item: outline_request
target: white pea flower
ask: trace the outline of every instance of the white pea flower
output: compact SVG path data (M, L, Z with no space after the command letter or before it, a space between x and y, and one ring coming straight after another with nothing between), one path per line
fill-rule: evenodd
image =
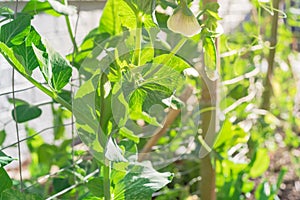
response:
M180 3L178 7L174 12L172 16L168 18L167 24L168 28L174 32L179 33L180 33L186 36L191 37L200 32L201 30L201 28L196 18L192 12L188 7L185 1L180 1L183 3Z

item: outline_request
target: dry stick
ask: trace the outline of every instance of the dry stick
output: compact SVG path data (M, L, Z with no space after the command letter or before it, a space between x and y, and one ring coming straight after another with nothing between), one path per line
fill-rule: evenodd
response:
M182 111L179 109L176 110L171 108L169 112L165 118L163 127L156 130L152 138L148 141L139 155L139 161L143 161L151 150L153 146L157 144L158 140L164 135L169 127L174 121L180 113ZM190 86L187 86L184 91L179 98L180 98L181 101L186 102L192 94L193 90L194 89Z
M274 14L272 18L271 38L270 41L271 48L269 53L268 62L268 68L267 75L265 81L265 88L262 97L263 99L261 107L262 109L269 110L270 106L270 98L272 94L272 81L274 68L274 64L276 49L277 42L278 26L278 22L279 14L277 10L279 9L279 4L280 0L273 0Z

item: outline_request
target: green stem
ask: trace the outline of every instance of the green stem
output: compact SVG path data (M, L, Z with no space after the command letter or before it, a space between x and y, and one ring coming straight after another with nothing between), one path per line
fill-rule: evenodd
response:
M46 102L35 105L35 106L39 107L51 104L52 106L53 102L54 101L49 101L51 102Z
M138 13L137 15L137 23L136 34L135 47L134 58L133 56L134 60L133 63L138 66L140 66L141 52L141 44L142 28L142 21L141 19L142 15L141 17Z
M71 26L70 20L68 15L65 15L65 19L69 35L74 48L74 52L76 53L78 52L78 48L73 32ZM62 0L63 4L68 5L68 1L66 0Z
M171 59L181 48L185 43L187 40L187 38L185 37L181 39L178 43L171 51L168 55L162 62L163 63L158 64L154 69L147 74L146 73L145 79L147 79L154 75L156 73Z
M258 8L258 37L260 38L261 31L261 27L262 15L261 17L262 13L260 5Z
M72 112L72 105L67 102L56 93L43 86L42 84L38 82L30 76L26 74L21 73L23 76L35 86L54 100L62 105L70 111ZM13 66L14 66L11 62L10 64Z
M103 188L104 186L103 190L104 188L104 194L105 200L109 200L111 199L110 188L110 161L106 159L105 160L105 164L103 166L103 171L104 183Z
M79 52L78 51L78 47L77 44L75 40L75 38L73 34L70 21L68 16L65 16L66 24L67 24L68 32L74 48L75 53Z

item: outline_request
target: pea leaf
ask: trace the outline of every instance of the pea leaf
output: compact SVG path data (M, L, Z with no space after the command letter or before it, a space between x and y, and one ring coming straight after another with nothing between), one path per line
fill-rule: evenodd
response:
M119 14L119 10L121 2L120 0L108 0L104 8L103 13L101 17L100 23L99 27L100 33L108 33L111 35L116 35L120 33L121 31L121 22Z
M33 49L38 60L43 74L50 87L54 89L56 91L60 91L69 81L72 75L72 69L70 65L67 60L66 60L57 52L52 49L49 45L45 45L46 46L46 52L43 51L38 48L33 44ZM47 41L44 41L44 45L46 42Z
M6 19L12 19L14 16L14 11L11 9L7 7L3 6L4 7L0 7L0 16L6 17Z
M77 10L75 6L67 5L65 5L58 1L54 0L47 0L53 9L58 13L65 15L72 15L76 14Z
M147 162L131 164L126 174L123 178L117 177L118 173L113 173L112 180L115 181L115 187L113 193L115 200L134 200L143 199L147 200L152 198L152 194L166 185L172 180L172 174L168 172L162 173L158 172L152 167L151 163L147 161Z
M33 70L39 66L39 64L37 60L33 50L32 47L28 46L24 43L23 44L16 46L13 47L14 52L16 57L20 62L26 69L28 74Z
M28 104L23 104L25 105L20 105L16 107L16 108L12 110L12 116L15 121L19 123L21 123L26 122L39 117L42 113L42 110L36 106L32 106ZM16 115L15 117L15 113L16 111Z
M18 200L22 199L27 200L40 200L45 199L35 194L28 194L24 192L21 192L18 190L11 188L12 189L8 189L4 191L0 197L0 200L8 200L6 199L13 200Z
M139 143L139 137L135 135L134 135L133 131L130 130L125 127L122 127L119 132L119 134L126 138L128 138L130 140L134 141L135 143Z
M16 106L25 105L29 103L24 100L16 98L15 99L11 98L8 98L8 102L12 104L16 103L15 104Z
M33 1L29 1L25 6L22 11L22 13L26 13L32 15L38 14L39 13L44 12L51 15L55 16L66 15L71 15L76 14L77 10L75 6L67 5L65 5L58 1L54 0L40 1L37 0Z
M216 73L217 60L217 56L215 43L212 37L205 37L203 43L204 52L205 66L205 70L208 77L209 78L212 80L214 80L217 78L215 73Z
M1 151L0 152L0 168L1 168L7 165L13 161L14 159L12 157L8 156L4 153Z
M81 139L86 145L90 146L90 149L95 157L98 159L104 159L104 149L107 142L107 137L99 126L99 113L97 113L95 100L97 95L97 90L100 77L100 70L96 70L98 71L94 71L94 76L90 79L85 82L78 90L73 101L73 113L76 118L76 125L79 135Z
M23 42L30 31L31 16L27 15L20 15L14 20L2 26L1 25L0 34L0 41L4 43L9 47L11 47L14 45L18 45L22 43L24 43Z
M7 46L7 45L2 42L0 42L0 52L8 62L14 65L15 69L21 73L22 74L27 74L27 73L24 67L19 61L14 54L13 50Z
M255 156L252 160L254 161L251 163L250 164L251 168L249 174L252 178L256 178L263 174L268 168L269 166L270 160L267 149L258 149L255 154Z
M2 145L5 140L6 136L6 131L5 130L1 130L0 133L0 147Z
M3 167L0 167L0 178L1 182L0 187L0 193L1 195L3 191L7 189L12 187L12 181L5 170L4 169Z
M88 181L87 186L91 193L97 197L104 197L103 184L103 177L96 177L98 178L94 178Z

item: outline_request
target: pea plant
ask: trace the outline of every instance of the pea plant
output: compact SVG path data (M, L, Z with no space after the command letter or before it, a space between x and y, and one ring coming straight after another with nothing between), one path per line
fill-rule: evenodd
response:
M64 170L64 174L39 188L29 189L24 192L16 192L17 187L3 168L15 159L0 151L0 194L2 199L42 199L50 195L49 199L61 198L76 199L177 199L192 198L190 194L197 194L204 199L246 199L252 192L257 199L275 198L286 170L281 171L269 194L264 187L268 182L264 179L259 186L255 186L253 179L258 179L269 168L268 150L259 141L258 130L253 127L253 136L245 124L258 123L259 117L250 119L244 110L254 104L254 96L258 96L255 81L264 79L256 76L255 59L265 48L250 52L244 59L233 54L221 58L220 53L230 50L230 45L247 45L242 43L252 41L252 45L261 44L256 32L249 39L236 34L234 39L222 36L223 32L217 20L221 19L218 14L219 5L215 1L167 0L107 0L98 27L90 31L81 44L77 44L69 16L77 12L75 7L68 5L68 1L45 0L30 0L19 13L6 7L0 7L0 52L10 65L37 88L52 98L51 106L55 125L60 125L54 131L54 139L64 141L60 145L48 144L33 129L26 125L26 130L30 139L26 140L32 159L30 169L31 177L37 177L47 174L54 165ZM73 50L68 56L62 56L41 36L31 24L32 20L41 13L65 18ZM23 123L39 117L43 112L39 105L34 106L23 100L14 97L8 100L13 104L12 117L17 123ZM74 117L79 140L88 147L88 153L82 149L71 153L72 140L64 140L63 121ZM265 2L254 2L262 21L261 9L278 13L278 6ZM73 156L92 155L88 162L69 163ZM191 169L186 177L179 177L184 169ZM230 80L237 74L244 77L239 81ZM21 181L18 186L24 191L27 183ZM60 193L65 186L69 186L69 193ZM34 78L37 73L42 74L43 80ZM264 94L263 99L271 99L270 94ZM239 67L249 61L251 66ZM268 131L268 127L262 125L261 130ZM70 164L74 171L67 169ZM221 88L221 78L225 79ZM270 107L262 107L268 111Z

